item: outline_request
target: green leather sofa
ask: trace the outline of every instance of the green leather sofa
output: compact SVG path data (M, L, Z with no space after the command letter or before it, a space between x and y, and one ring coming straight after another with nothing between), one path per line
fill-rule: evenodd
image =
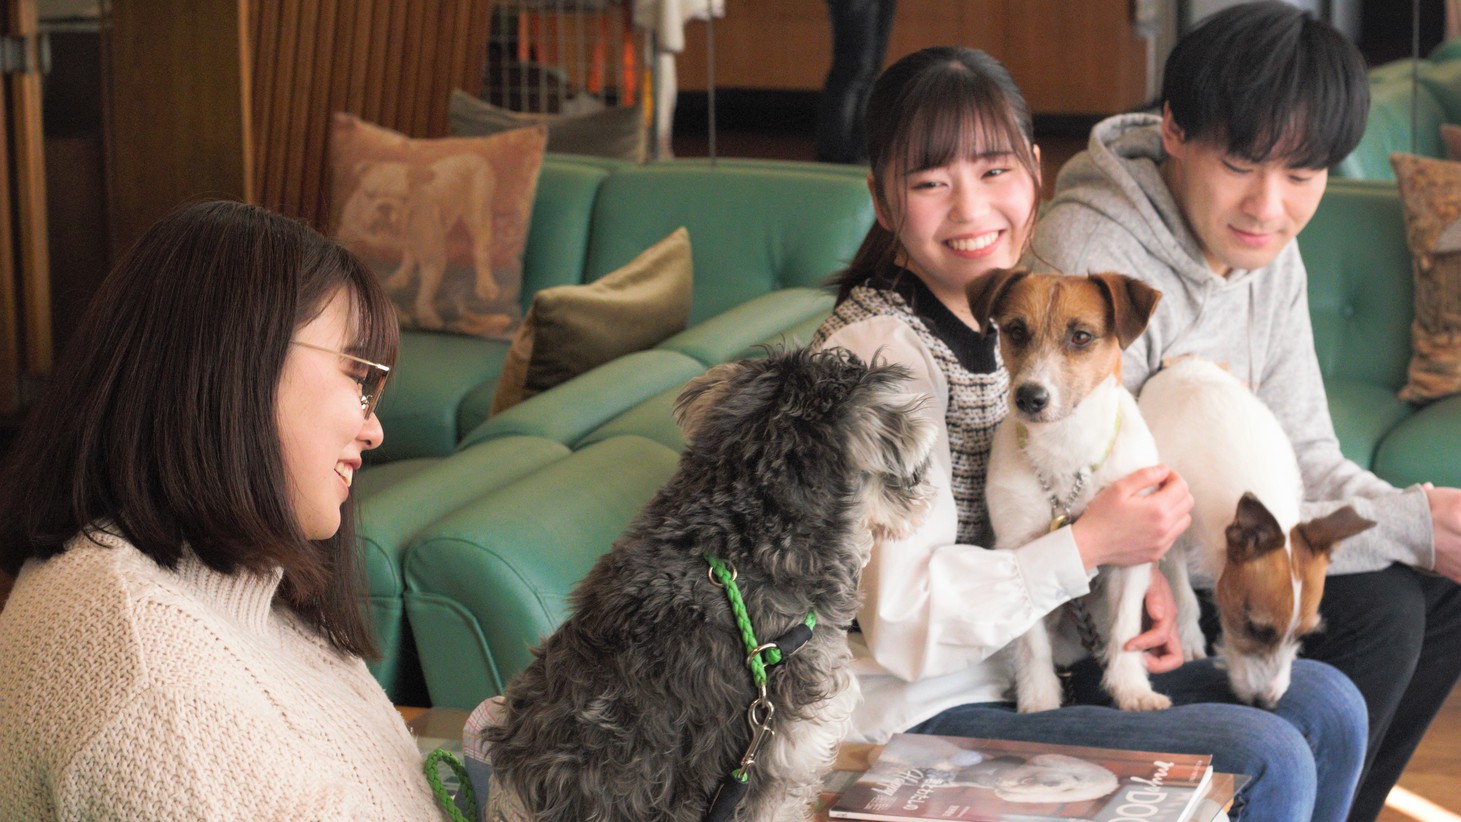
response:
M619 267L681 225L688 228L693 258L693 296L688 328L655 347L607 363L489 419L487 413L508 345L503 341L405 331L393 379L378 410L387 436L354 485L361 510L360 534L374 623L383 654L372 670L399 704L472 705L525 663L528 643L562 617L562 595L672 471L681 441L669 408L684 383L719 362L757 354L760 346L807 341L833 303L820 284L850 259L874 218L863 172L851 167L758 160L675 160L643 166L550 154L542 168L525 255L523 308L539 288L591 281ZM517 565L528 558L544 564L527 571Z
M1401 59L1376 67L1370 71L1371 105L1364 135L1356 149L1333 170L1333 176L1360 179L1394 180L1394 172L1388 159L1392 152L1413 153L1429 157L1444 158L1446 154L1440 131L1442 123L1461 123L1461 39L1440 44L1428 57L1419 60Z
M397 700L469 708L496 692L530 661L530 648L565 618L570 590L673 471L682 442L669 408L684 382L715 362L754 352L754 343L790 336L805 341L830 305L830 297L813 289L820 273L790 287L738 293L659 347L613 361L475 427L446 458L416 458L367 467L356 482L364 501L362 530L382 638L392 638L391 655L376 671ZM1403 218L1393 183L1335 179L1300 242L1309 268L1311 314L1331 411L1346 455L1400 486L1423 480L1461 486L1461 396L1416 409L1395 399L1408 363L1413 291ZM653 184L700 178L670 168L663 180L647 176L624 190L660 202L683 222L701 218L697 204L665 197ZM848 257L872 213L853 209L848 237L829 241L820 267ZM777 230L743 216L733 220L738 241L775 249ZM673 228L667 223L640 227L641 236L624 244L623 254ZM775 189L803 171L774 169L778 178L758 183ZM724 197L710 197L709 213L728 211ZM847 195L868 208L866 190L847 190ZM758 215L768 222L793 219L786 213Z
M1402 208L1394 182L1331 179L1318 211L1299 239L1309 278L1309 302L1317 350L1331 412L1344 454L1398 487L1430 480L1438 485L1461 486L1461 396L1452 396L1419 408L1399 401L1395 394L1405 382L1411 347L1414 287Z

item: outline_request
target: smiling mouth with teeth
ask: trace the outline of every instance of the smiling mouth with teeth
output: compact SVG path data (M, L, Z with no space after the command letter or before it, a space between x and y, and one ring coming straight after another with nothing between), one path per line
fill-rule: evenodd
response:
M995 231L973 238L958 238L947 241L949 247L957 251L977 251L989 247L998 240L1000 233Z
M338 463L335 467L335 473L343 479L348 488L352 485L354 470L352 467L343 463Z

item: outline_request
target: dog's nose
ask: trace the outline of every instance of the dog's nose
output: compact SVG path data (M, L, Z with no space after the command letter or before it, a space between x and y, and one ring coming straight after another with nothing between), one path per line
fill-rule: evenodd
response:
M1025 384L1018 388L1015 395L1015 404L1020 411L1029 414L1038 413L1048 405L1050 400L1049 394L1046 388L1037 384Z

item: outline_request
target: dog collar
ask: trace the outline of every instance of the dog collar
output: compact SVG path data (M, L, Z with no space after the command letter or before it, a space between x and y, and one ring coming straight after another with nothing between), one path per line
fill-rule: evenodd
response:
M761 746L774 732L770 727L775 708L767 694L766 665L776 665L795 652L811 638L816 616L810 610L804 621L773 642L758 643L737 582L734 566L706 554L710 580L724 589L747 652L746 663L750 670L759 694L747 709L747 720L751 730L751 740L737 767L726 775L711 802L704 822L728 822L747 789L751 769Z
M1111 437L1103 453L1097 461L1076 471L1073 478L1073 487L1063 502L1054 492L1052 483L1031 459L1030 464L1038 483L1050 501L1052 517L1049 528L1051 532L1074 522L1076 518L1071 512L1071 506L1079 496L1090 476L1100 469L1113 451L1121 429L1123 419L1121 407L1118 406ZM1030 433L1024 423L1016 421L1017 445L1028 456L1027 447Z

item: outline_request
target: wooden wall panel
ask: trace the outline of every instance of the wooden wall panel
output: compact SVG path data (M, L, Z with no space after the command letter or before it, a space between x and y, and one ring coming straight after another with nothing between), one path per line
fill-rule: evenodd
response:
M1036 114L1097 115L1123 111L1146 102L1148 42L1134 34L1128 0L899 0L885 64L918 49L935 45L962 45L984 49L1007 65ZM820 92L831 62L831 31L825 0L737 0L727 3L726 16L714 21L716 86L722 88ZM703 91L707 84L705 22L696 20L686 26L686 48L677 61L678 87L683 90Z
M414 137L440 137L448 132L447 102L453 86L479 92L490 18L489 2L482 0L258 0L275 10L271 14L298 28L298 38L280 36L280 49L293 43L297 55L292 68L281 65L288 60L256 66L256 76L293 74L275 77L276 97L269 119L289 126L268 132L270 145L260 150L264 172L261 179L264 204L325 228L328 212L328 135L330 114L343 110Z
M114 4L109 35L111 93L109 106L111 116L108 164L112 197L111 215L113 247L117 252L134 242L148 226L185 201L203 194L252 200L255 192L247 171L243 81L245 49L241 48L241 6L238 0L131 0Z
M1037 112L1079 114L1108 114L1127 110L1147 103L1147 55L1149 41L1136 35L1130 17L1131 0L1083 0L1077 4L1064 0L1012 0L1008 24L1008 57L1004 60L1032 106Z
M258 203L326 229L328 214L328 131L332 112L343 110L414 137L441 137L448 131L447 102L452 87L480 93L492 0L129 0L115 4L112 29L113 235L117 248L132 242L150 224L180 202L199 196L227 196Z
M20 409L20 385L22 370L22 355L21 332L22 325L21 304L13 241L14 211L10 196L0 196L0 414L13 414ZM7 140L0 139L0 192L10 192L10 147ZM8 132L7 96L4 84L0 82L0 136Z

